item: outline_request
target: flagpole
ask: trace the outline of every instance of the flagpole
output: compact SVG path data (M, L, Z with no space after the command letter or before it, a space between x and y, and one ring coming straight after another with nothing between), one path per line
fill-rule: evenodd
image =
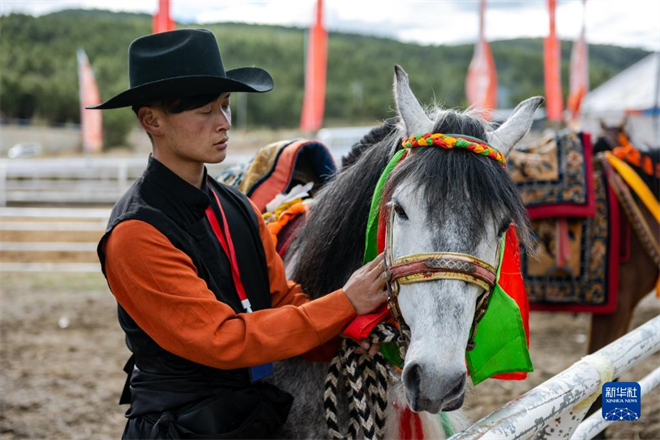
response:
M310 28L308 34L305 79L305 90L301 115L300 130L306 133L314 132L321 127L323 120L325 96L327 61L327 32L323 24L323 4L322 0L317 0L315 18L315 22Z
M475 51L467 72L465 88L466 96L469 105L475 107L480 108L483 112L483 117L489 121L492 116L492 112L497 106L497 74L496 69L489 44L485 37L485 20L486 0L480 0L479 21L479 35L478 40L475 45Z
M547 119L558 124L563 120L563 94L561 86L561 45L557 38L555 24L555 18L556 0L548 0L549 22L549 34L544 41L544 72Z
M567 107L570 113L569 117L569 121L572 126L577 129L579 128L579 117L583 99L589 91L589 71L588 48L586 40L586 0L582 0L583 7L582 24L580 34L573 44L570 63L569 94L567 101Z

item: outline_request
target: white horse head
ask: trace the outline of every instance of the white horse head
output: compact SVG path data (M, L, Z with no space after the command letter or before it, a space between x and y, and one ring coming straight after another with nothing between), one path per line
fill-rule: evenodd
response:
M452 252L468 254L497 267L498 243L512 220L524 231L527 226L526 215L515 188L503 167L497 161L463 150L444 150L440 148L422 148L416 150L395 169L389 181L390 206L395 212L392 228L392 254L394 258L421 253ZM467 375L465 353L478 298L484 290L475 284L454 280L437 280L401 285L398 300L403 317L411 330L411 339L402 376L406 399L412 410L434 413L454 410L462 406ZM506 156L530 129L534 112L544 100L539 97L528 99L517 106L510 118L497 129L470 114L435 108L426 113L410 88L407 75L401 67L395 66L395 101L402 125L399 130L407 137L427 133L462 134L483 139Z

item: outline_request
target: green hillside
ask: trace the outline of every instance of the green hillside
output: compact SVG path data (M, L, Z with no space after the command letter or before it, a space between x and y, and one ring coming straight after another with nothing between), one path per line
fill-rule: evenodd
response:
M144 14L117 13L95 10L69 10L38 17L16 14L0 17L0 59L1 115L10 118L36 118L51 122L77 122L79 118L76 61L76 49L85 48L96 75L102 97L106 99L128 87L126 50L132 40L151 31L151 17ZM329 37L326 112L326 125L370 123L392 115L391 87L394 63L401 64L410 74L412 87L423 102L437 101L452 107L465 105L464 88L465 74L473 52L473 45L443 46L425 46L403 43L388 39L349 34L331 33ZM248 117L250 126L279 127L295 127L299 122L304 85L304 51L306 34L303 29L224 23L204 25L216 33L227 69L254 65L267 69L275 79L274 92L248 98ZM529 96L543 93L542 39L519 39L491 43L500 82L500 107L508 107ZM590 87L595 87L647 54L644 50L598 45L590 45ZM134 117L130 110L104 112L104 121L111 143L120 142L124 132L130 128ZM562 42L562 77L567 88L568 63L572 42Z

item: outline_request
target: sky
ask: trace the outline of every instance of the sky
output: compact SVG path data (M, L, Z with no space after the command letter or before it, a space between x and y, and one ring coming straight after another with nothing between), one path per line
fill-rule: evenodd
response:
M329 30L374 35L423 44L449 44L472 43L477 39L479 0L326 0L324 4L325 24ZM585 16L587 41L660 51L660 0L587 0L585 15L582 0L557 0L557 32L560 38L572 40L578 36ZM228 22L241 22L306 27L313 21L316 0L171 0L171 14L173 19L181 24ZM525 37L541 37L548 34L547 0L489 0L486 16L486 37L491 40ZM0 0L0 13L20 12L38 15L69 8L106 9L117 11L154 13L159 3L155 0Z

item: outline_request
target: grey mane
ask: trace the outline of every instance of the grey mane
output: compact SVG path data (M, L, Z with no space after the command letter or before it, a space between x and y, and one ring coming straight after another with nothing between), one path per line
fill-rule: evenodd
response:
M344 170L355 163L359 159L363 152L375 144L380 142L386 137L390 136L397 127L400 118L395 117L387 120L380 126L374 128L358 142L352 146L351 150L347 155L342 158L342 170Z
M291 278L301 284L305 292L316 298L342 287L353 272L362 265L367 217L376 183L395 150L401 148L400 144L405 132L399 121L388 120L380 127L373 130L353 148L344 169L317 194L307 223L300 232L290 251L296 255L296 264ZM480 212L499 220L498 229L513 219L516 225L520 241L524 245L529 242L529 226L525 209L506 170L494 160L463 150L443 150L432 147L417 150L392 173L386 194L404 180L418 187L431 210L429 218L434 218L432 227L439 229L443 227L443 216L438 214L447 209L458 211L459 217L465 219L464 236L465 249L455 251L470 252L483 236L485 226L482 222L485 215L474 215ZM428 114L435 121L434 132L465 135L485 140L489 125L467 113L438 109ZM466 196L471 202L465 203Z

